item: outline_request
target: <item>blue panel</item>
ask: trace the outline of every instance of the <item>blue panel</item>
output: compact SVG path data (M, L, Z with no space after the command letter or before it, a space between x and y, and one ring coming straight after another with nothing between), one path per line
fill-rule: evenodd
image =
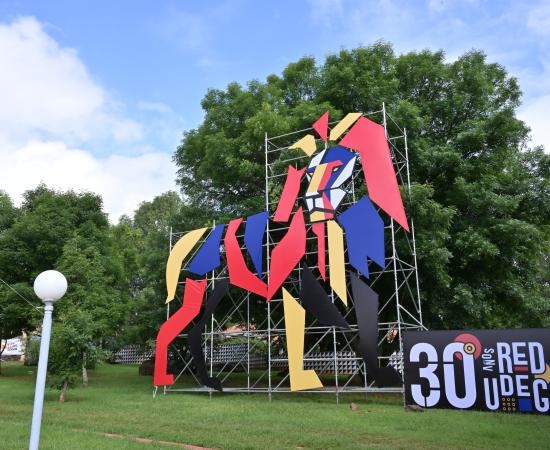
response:
M325 154L323 158L322 163L327 163L335 161L339 161L343 164L337 168L331 175L326 185L326 189L330 189L331 186L335 183L336 179L340 176L340 172L344 169L346 165L356 157L356 153L350 151L343 147L339 146L335 146L328 149Z
M383 268L385 267L384 234L384 222L367 196L366 196L342 213L337 216L337 220L343 228L345 232L349 261L352 266L365 276L369 277L367 256Z
M353 159L356 155L355 153L341 146L335 146L328 149L321 163L326 163L334 161L341 161L344 165Z
M518 399L519 407L519 411L522 412L531 412L533 411L533 407L532 400L528 398L520 398Z
M269 213L266 211L250 216L247 218L244 236L244 241L256 270L256 271L260 278L263 276L263 257L262 250L263 238L269 217Z
M220 243L225 226L224 224L218 224L210 234L189 265L189 271L198 275L203 276L208 272L213 270L220 266L221 262L220 257Z

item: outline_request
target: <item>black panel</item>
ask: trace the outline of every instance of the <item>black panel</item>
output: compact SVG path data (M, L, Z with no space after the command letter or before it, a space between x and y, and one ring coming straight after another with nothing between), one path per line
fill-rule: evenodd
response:
M401 377L397 371L391 367L378 367L378 295L354 273L350 273L351 282L356 312L360 341L359 348L363 358L367 366L367 374L374 379L377 386L382 387L397 386L402 384Z
M328 296L319 282L312 273L307 265L303 263L300 296L301 303L308 313L317 319L320 324L327 326L336 326L341 328L350 329L349 325L334 304L330 300Z

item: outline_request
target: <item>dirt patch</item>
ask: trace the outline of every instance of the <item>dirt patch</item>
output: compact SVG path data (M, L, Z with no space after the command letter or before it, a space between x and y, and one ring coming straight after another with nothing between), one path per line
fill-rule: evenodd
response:
M113 433L95 432L87 430L77 429L72 430L78 432L91 433L113 439L131 440L145 444L156 444L163 445L169 447L179 448L189 450L218 450L213 448L203 447L177 442L161 440L155 440L147 438L140 437L135 435L125 435Z

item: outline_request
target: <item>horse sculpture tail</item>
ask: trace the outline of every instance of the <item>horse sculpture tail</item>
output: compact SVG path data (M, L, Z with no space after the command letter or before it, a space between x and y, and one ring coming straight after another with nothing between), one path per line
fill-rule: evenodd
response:
M181 238L177 242L172 249L169 256L166 267L166 278L167 296L166 303L170 302L174 299L178 281L180 274L183 261L199 240L204 234L207 229L205 226L205 228L197 229L189 232Z

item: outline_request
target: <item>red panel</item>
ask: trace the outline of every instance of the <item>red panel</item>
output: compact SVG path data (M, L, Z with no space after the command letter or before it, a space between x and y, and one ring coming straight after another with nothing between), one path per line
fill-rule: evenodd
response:
M312 126L319 135L324 141L327 141L328 127L328 123L329 113L327 110Z
M408 225L393 166L391 156L383 127L361 116L339 144L359 152L370 198L405 229L409 231Z
M266 297L267 293L267 285L249 270L244 259L241 249L236 236L237 229L242 222L243 218L239 218L233 220L229 223L224 241L229 275L231 284L235 285L254 293Z
M289 166L285 183L282 194L277 207L273 220L279 222L286 222L288 221L296 200L300 187L300 181L306 169L296 170L293 166Z
M334 169L342 165L342 161L333 161L329 162L324 164L326 164L325 168L325 172L324 172L318 187L317 190L320 191L324 190L326 188L328 181L329 181Z
M325 192L323 192L322 197L324 208L326 208L328 210L333 210L333 207ZM328 212L323 212L325 216L326 219L333 219L334 215L332 213Z
M324 281L326 281L326 258L325 235L325 223L323 222L312 223L312 228L313 232L317 237L317 250L318 248L317 260L319 271Z
M185 328L198 314L200 310L206 286L206 280L196 281L188 278L185 283L185 288L183 304L178 311L171 316L167 321L163 323L158 333L156 341L155 363L154 374L154 386L172 385L174 381L173 375L167 373L168 346Z
M305 253L306 239L306 234L304 218L301 206L294 215L286 235L284 237L272 251L271 256L270 274L267 300L269 301L287 278L288 276L297 265Z

